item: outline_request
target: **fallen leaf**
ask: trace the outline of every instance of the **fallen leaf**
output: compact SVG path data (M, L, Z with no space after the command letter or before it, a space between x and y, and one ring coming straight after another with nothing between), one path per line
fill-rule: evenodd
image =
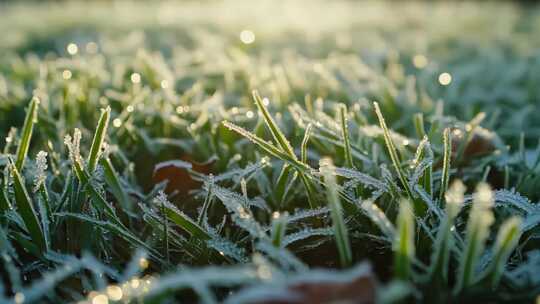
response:
M153 182L156 184L164 181L168 181L165 192L169 194L176 191L181 195L187 195L192 190L200 188L202 183L192 178L190 171L194 171L205 174L208 174L212 172L212 166L216 159L211 159L204 163L198 163L192 160L192 158L188 155L184 155L179 159L171 160L159 163L154 167L153 178Z
M256 304L301 304L305 303L316 304L326 304L333 303L346 304L350 303L361 304L366 304L375 303L376 299L376 287L377 283L370 267L365 266L365 270L352 277L345 280L341 277L334 277L331 275L327 276L307 278L303 280L298 280L290 283L283 294L277 295L275 300L271 299L265 300L261 302L256 302Z

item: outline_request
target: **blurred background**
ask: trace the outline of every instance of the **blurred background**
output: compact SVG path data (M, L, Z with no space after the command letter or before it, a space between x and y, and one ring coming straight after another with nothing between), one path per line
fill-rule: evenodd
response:
M527 144L535 144L540 134L540 100L540 12L534 4L519 2L482 2L316 1L48 1L41 2L9 1L0 4L0 109L0 134L21 122L25 113L20 104L35 94L45 100L64 99L66 85L77 99L89 101L90 105L107 104L103 97L123 105L127 94L139 95L147 89L162 88L169 102L159 107L165 113L177 111L181 95L198 86L209 96L219 92L223 107L252 106L246 97L253 88L275 99L277 110L285 110L288 102L304 100L305 94L349 103L364 99L379 100L396 130L406 133L411 115L419 111L434 113L439 102L445 112L465 121L471 120L481 109L487 113L486 127L498 130L498 135L511 144L517 144L522 136ZM144 83L143 87L133 92L131 85ZM394 98L398 103L385 102L386 96ZM44 81L52 77L69 82Z
M469 120L479 107L496 103L500 108L487 108L501 131L502 136L514 141L526 125L526 140L532 140L540 136L540 122L530 115L538 110L540 71L539 45L540 15L536 6L519 2L448 2L316 1L48 1L41 2L4 1L0 7L0 102L8 105L11 94L16 99L28 99L32 93L30 78L7 86L3 74L22 71L22 62L36 58L65 58L54 65L75 65L74 69L88 69L112 87L120 85L121 74L153 65L178 93L184 91L198 81L203 81L210 91L230 84L231 79L238 78L234 85L244 89L263 87L279 101L297 92L310 92L315 95L356 100L370 91L369 70L389 77L389 81L418 87L428 96L445 101L445 109ZM305 77L323 79L324 87L316 81L306 81ZM12 122L7 118L0 121L3 130ZM429 110L433 103L423 103L423 110ZM505 107L512 108L512 115L504 112ZM463 108L461 104L476 105Z

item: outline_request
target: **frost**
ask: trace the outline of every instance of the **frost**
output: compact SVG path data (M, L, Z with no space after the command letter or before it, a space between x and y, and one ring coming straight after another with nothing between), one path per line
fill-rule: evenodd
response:
M35 175L34 186L33 191L36 192L38 191L41 185L45 182L46 178L46 171L48 167L47 162L47 153L43 151L39 151L36 157L36 170Z

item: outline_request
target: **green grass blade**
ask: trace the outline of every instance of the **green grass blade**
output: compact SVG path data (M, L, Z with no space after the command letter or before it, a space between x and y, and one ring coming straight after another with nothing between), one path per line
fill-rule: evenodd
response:
M440 191L439 200L442 204L446 190L448 187L450 175L450 167L452 148L452 144L450 132L450 128L446 128L443 133L443 143L444 149L443 160L443 164L441 180L441 184Z
M413 116L413 121L418 138L423 138L426 136L424 122L424 118L423 113L418 113Z
M3 188L1 189L0 190L0 214L2 214L6 211L10 210L11 208L8 197L6 193Z
M87 163L88 172L92 173L95 169L102 151L102 147L106 134L111 110L110 106L105 109L101 109L101 114L94 136Z
M203 203L203 205L197 220L197 223L199 226L203 224L203 222L208 216L208 211L212 203L214 197L213 194L212 188L214 184L214 175L210 174L208 183L208 192Z
M304 173L300 172L299 175L300 179L302 182L306 191L309 205L312 209L317 207L317 203L315 191L315 187L312 181Z
M157 206L162 209L167 218L174 223L179 227L193 236L201 240L208 240L212 238L211 235L188 216L179 210L173 205L165 198L160 196L155 200L159 201L160 206Z
M415 236L414 219L413 212L409 201L403 199L400 203L400 207L397 219L397 229L396 238L393 243L395 276L400 280L407 281L411 275L412 270L411 265L414 258L415 252L414 240Z
M417 152L414 160L414 164L419 165L424 159L428 158L431 163L424 171L419 181L423 187L425 191L429 194L430 198L432 197L432 191L433 185L432 187L433 157L433 153L427 136L424 136L417 148Z
M290 174L292 172L291 167L286 163L284 163L281 170L277 180L276 185L274 189L273 194L275 198L277 207L281 207L282 206L286 196L287 188L288 183Z
M128 210L132 210L132 204L131 200L124 187L121 183L118 174L115 169L111 161L108 157L105 157L100 160L100 163L104 170L104 175L105 181L110 188L110 190L114 196L120 203L124 209Z
M412 193L407 181L406 176L401 167L400 162L399 156L396 148L392 140L389 130L387 126L383 115L377 102L374 102L374 108L380 124L380 126L383 130L384 139L394 167L402 185L406 192L409 199L413 199Z
M392 240L396 234L396 230L394 226L388 219L385 213L371 200L365 200L360 203L360 206L365 214L370 218L372 222L378 226L381 231L388 240Z
M269 112L266 106L258 93L255 89L253 92L253 97L257 106L257 107L262 114L265 122L271 133L273 138L277 145L281 147L282 150L296 160L296 156L292 147L289 142L272 117Z
M280 248L282 246L284 237L285 237L285 233L287 228L288 214L287 212L281 214L278 212L274 212L272 215L272 225L271 234L272 244L276 247Z
M462 182L458 180L453 183L446 195L445 201L446 203L446 214L440 225L435 243L435 249L431 259L430 278L435 279L442 279L445 283L448 278L448 266L450 251L453 245L452 228L454 225L454 220L458 213L464 201L464 197L465 187Z
M328 157L321 160L320 170L322 175L323 175L327 190L327 194L328 204L331 212L331 216L334 229L334 234L339 254L340 263L342 267L350 266L352 262L352 252L350 247L350 243L348 235L348 231L344 220L342 208L338 193L338 186L335 179L334 171L332 162Z
M477 188L477 190L473 197L473 202L467 225L466 233L466 242L462 257L458 275L458 281L454 290L454 294L458 294L464 289L468 288L474 283L476 275L475 270L480 255L484 250L485 243L489 234L489 228L494 220L493 213L491 209L493 205L493 194L490 188L487 184L480 184Z
M14 180L13 183L15 196L15 200L17 207L17 211L21 216L30 235L30 236L37 246L43 252L46 248L45 236L41 227L38 216L35 210L31 199L26 189L23 179L18 170L14 165L12 168L12 172Z
M348 126L347 113L347 108L345 104L340 104L339 107L339 112L341 127L342 134L342 138L344 142L344 157L346 161L347 166L354 169L354 165L352 155L351 147L350 143Z
M285 153L271 143L267 142L256 135L234 124L227 121L223 121L224 126L232 130L245 137L254 143L270 155L287 162L293 166L301 171L306 171L310 169L308 166L299 161L295 158L291 157L289 154Z
M33 97L27 110L20 141L16 154L16 160L15 165L18 171L22 171L23 166L28 153L30 143L32 136L34 125L37 121L37 117L39 106L40 101L37 97Z
M98 209L103 210L114 223L118 225L123 225L119 218L117 217L114 209L106 200L100 192L90 181L90 177L89 173L84 170L82 166L78 162L74 162L73 165L74 169L79 180L82 185L86 186L90 193L93 202L97 205Z
M521 226L522 222L521 218L514 216L504 222L499 230L495 245L493 250L494 254L490 266L488 266L488 274L490 283L493 290L495 290L498 286L507 261L510 255L517 245L521 234Z
M306 127L305 131L301 146L301 162L305 164L307 164L308 155L307 154L307 147L309 140L311 136L312 129L312 125L311 123Z
M124 227L116 224L109 221L103 221L78 213L61 212L53 215L63 217L69 217L77 219L81 221L89 223L96 227L110 231L112 233L117 235L129 243L136 247L144 248L150 252L154 257L159 258L160 254L150 246L141 240L131 233L131 231Z
M164 244L163 248L165 249L165 251L166 260L169 264L170 260L169 239L169 228L166 211L165 204L166 203L168 202L165 193L161 190L156 199L160 205L159 207L161 212L162 219L163 225L163 240Z

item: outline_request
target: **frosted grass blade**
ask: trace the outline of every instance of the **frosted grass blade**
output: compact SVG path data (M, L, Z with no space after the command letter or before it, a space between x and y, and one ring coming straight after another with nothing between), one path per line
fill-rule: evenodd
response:
M37 117L40 101L37 97L33 97L28 108L22 130L21 138L16 154L17 155L15 165L18 171L22 171L23 166L28 153L30 143L32 136L34 125L37 121Z

